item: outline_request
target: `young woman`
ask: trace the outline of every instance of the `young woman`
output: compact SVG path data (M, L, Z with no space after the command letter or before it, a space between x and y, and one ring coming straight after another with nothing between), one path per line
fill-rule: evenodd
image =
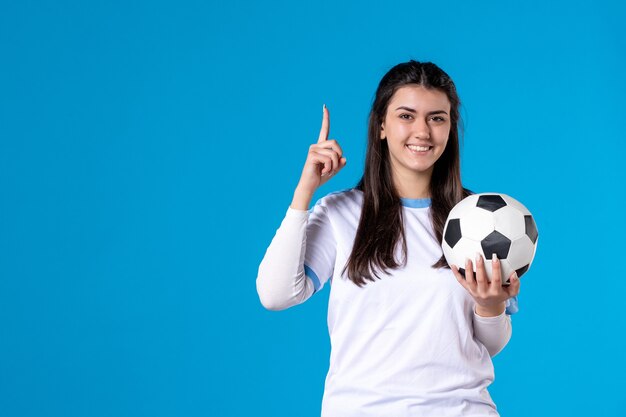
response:
M461 184L458 132L460 102L454 84L448 75L433 63L410 61L393 67L380 81L369 117L368 142L364 174L355 188L326 195L308 210L314 192L347 164L338 141L328 139L330 127L328 110L324 105L322 126L317 143L311 145L293 200L260 265L256 284L261 303L269 310L280 310L302 303L330 282L328 323L331 342L331 355L322 404L322 417L499 416L487 388L494 379L492 358L506 345L511 335L510 316L515 310L520 285L516 275L509 276L510 285L503 286L498 259L493 259L493 279L488 282L482 257L477 257L475 275L471 259L466 261L464 278L454 265L448 266L441 249L443 227L451 207L471 193Z

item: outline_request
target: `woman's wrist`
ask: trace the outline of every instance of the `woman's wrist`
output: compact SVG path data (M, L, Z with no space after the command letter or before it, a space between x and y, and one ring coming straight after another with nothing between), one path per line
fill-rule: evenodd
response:
M476 314L482 317L493 317L501 315L505 311L506 307L506 302L501 302L503 303L493 306L486 307L476 304L475 310Z
M290 206L292 209L303 210L308 210L314 193L306 190L303 190L297 187L294 193L292 201Z

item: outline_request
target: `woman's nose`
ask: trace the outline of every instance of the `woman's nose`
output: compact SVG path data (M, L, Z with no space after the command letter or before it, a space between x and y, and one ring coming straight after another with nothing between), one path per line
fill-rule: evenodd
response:
M415 138L424 139L428 139L430 136L430 130L427 121L420 119L416 119L415 123L414 124L414 136Z

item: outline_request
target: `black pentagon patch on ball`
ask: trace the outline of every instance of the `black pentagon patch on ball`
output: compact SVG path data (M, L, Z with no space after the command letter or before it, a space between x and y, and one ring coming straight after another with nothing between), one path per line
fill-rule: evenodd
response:
M460 219L450 219L446 231L445 236L445 240L452 249L456 244L462 237L461 232L460 223Z
M499 259L506 259L508 255L511 244L511 240L502 234L496 231L491 233L481 241L481 246L486 259L491 259L494 252Z
M477 207L493 212L507 205L503 198L499 195L483 195L479 197L476 205Z
M529 265L527 265L523 267L516 270L516 275L517 273L518 278L522 276L529 268Z
M465 277L465 269L463 268L458 268L459 273L464 277Z
M524 217L525 223L525 231L528 236L533 243L533 244L536 243L538 236L538 232L533 218L529 215L525 215Z

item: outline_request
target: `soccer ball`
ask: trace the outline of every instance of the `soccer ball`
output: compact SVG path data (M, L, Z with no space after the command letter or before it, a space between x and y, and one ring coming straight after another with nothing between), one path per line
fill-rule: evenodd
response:
M536 252L538 233L536 225L532 215L525 206L508 195L497 193L482 193L468 196L452 208L444 226L442 247L444 255L449 265L457 265L460 273L465 276L465 263L467 258L472 259L473 270L476 271L475 259L477 254L483 255L485 268L490 282L492 275L492 256L494 252L501 263L501 276L503 285L510 285L509 278L514 270L520 278L529 269Z

